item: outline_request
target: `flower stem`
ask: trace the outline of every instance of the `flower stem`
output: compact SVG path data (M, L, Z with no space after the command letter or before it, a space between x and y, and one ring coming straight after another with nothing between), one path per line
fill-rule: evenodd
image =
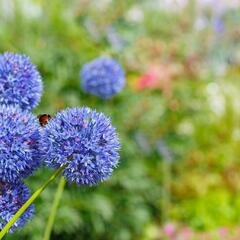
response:
M169 217L168 213L171 208L171 170L171 162L164 160L163 163L162 167L163 167L162 175L163 179L162 192L162 220L163 222L167 222Z
M43 240L49 240L51 235L52 229L56 215L56 214L58 207L66 182L63 176L60 179L58 186L58 188L55 194L54 200L52 206L51 211L49 216L47 225L45 231L44 235Z
M34 192L31 196L23 205L15 214L11 219L4 227L1 231L0 234L0 239L2 239L9 230L11 227L25 211L35 200L43 191L62 171L65 167L67 165L64 165L62 166L56 170L54 174L38 189Z

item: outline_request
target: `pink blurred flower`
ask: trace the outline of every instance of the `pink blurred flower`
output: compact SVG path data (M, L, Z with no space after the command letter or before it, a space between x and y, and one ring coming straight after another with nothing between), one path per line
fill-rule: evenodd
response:
M189 227L183 227L181 231L181 236L182 236L184 240L189 240L192 236L193 232L192 231Z
M165 225L164 224L163 230L166 236L171 237L173 236L176 230L176 228L174 224L173 223L169 223Z
M218 230L218 232L221 237L224 237L229 234L227 233L229 232L227 228L225 227L221 228Z
M172 81L177 74L178 69L176 68L175 70L175 66L170 64L159 63L158 65L153 65L137 80L136 85L135 84L137 90L152 89L159 89L167 96L171 96L172 90Z
M137 86L136 86L138 90L142 90L146 88L154 88L158 87L158 70L155 68L151 68L139 78L137 82Z

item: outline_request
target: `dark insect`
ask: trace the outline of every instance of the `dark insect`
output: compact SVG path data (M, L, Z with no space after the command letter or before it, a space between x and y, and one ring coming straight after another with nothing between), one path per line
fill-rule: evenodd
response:
M101 136L99 142L97 143L101 146L104 146L107 142L104 138L104 136Z
M52 117L48 114L40 114L42 115L38 115L40 125L43 126L47 124L48 124L48 123L51 118Z

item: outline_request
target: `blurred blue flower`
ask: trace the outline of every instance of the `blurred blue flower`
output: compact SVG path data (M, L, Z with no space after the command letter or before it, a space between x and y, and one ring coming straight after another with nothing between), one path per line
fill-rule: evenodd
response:
M13 216L22 206L28 199L30 196L30 192L27 186L22 183L13 184L0 182L0 230L8 223ZM31 205L29 207L23 214L13 225L10 230L10 233L14 231L18 228L23 227L28 220L33 216L34 212L34 207L35 206Z
M30 58L25 55L10 53L5 53L0 56L0 104L10 104L19 105L23 109L29 110L37 106L40 100L42 93L43 87L41 77L38 71L35 66L31 63Z
M134 136L136 142L140 149L140 151L147 155L150 155L152 151L152 149L150 143L145 134L144 134L140 132L136 132Z
M113 26L110 26L106 28L106 36L109 43L111 44L112 48L118 51L122 50L124 46L124 41L120 34L117 31Z
M220 16L215 16L213 19L213 27L215 31L215 32L220 34L224 32L225 28L225 26L223 18Z
M84 91L100 97L104 99L110 98L120 92L123 88L125 84L125 74L120 64L115 60L108 57L100 57L84 65L80 73L81 77L81 85Z
M173 153L167 145L165 141L160 139L156 143L157 153L158 151L159 155L163 157L163 161L164 160L168 162L172 162L174 159L174 155Z
M24 178L32 174L33 170L40 166L39 144L40 136L39 124L37 119L34 115L27 111L24 111L17 107L13 106L0 106L0 181L7 182L15 182L20 181Z
M63 174L69 182L75 182L80 185L94 185L108 178L111 174L113 170L118 165L120 144L115 128L111 125L111 121L103 114L87 108L73 108L62 111L55 116L43 130L43 136L44 141L41 141L42 149L46 156L46 162L49 167L58 168L62 165L67 164L66 168L63 170Z

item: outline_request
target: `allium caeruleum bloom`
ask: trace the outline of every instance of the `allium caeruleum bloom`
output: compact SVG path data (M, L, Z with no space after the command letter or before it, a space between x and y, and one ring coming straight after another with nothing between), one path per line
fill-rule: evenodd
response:
M38 71L35 66L31 63L30 58L25 55L10 53L5 53L0 56L0 104L7 104L19 105L23 109L29 110L37 106L41 98L42 92L43 87L41 77Z
M17 107L13 106L0 106L0 181L7 182L14 182L19 181L24 178L32 174L32 171L36 169L40 165L39 144L40 136L40 131L38 121L36 117L28 111L24 111Z
M46 153L46 161L47 165L54 168L59 168L62 164L67 164L66 168L63 171L63 175L71 182L75 182L80 185L94 185L108 178L111 174L113 170L118 165L120 143L115 129L111 124L110 119L106 117L103 113L99 113L88 108L73 108L62 111L55 116L43 130L42 150Z
M110 98L120 92L123 88L125 84L125 74L120 64L115 60L108 57L100 57L84 65L82 69L80 74L81 78L81 85L84 91L100 97L104 99Z
M30 193L29 189L25 185L21 183L13 184L0 182L0 230L6 225L13 216L28 199L30 197ZM19 219L15 222L13 226L11 227L10 232L13 232L16 228L23 227L26 222L33 216L34 211L34 207L35 206L31 205L30 206Z

